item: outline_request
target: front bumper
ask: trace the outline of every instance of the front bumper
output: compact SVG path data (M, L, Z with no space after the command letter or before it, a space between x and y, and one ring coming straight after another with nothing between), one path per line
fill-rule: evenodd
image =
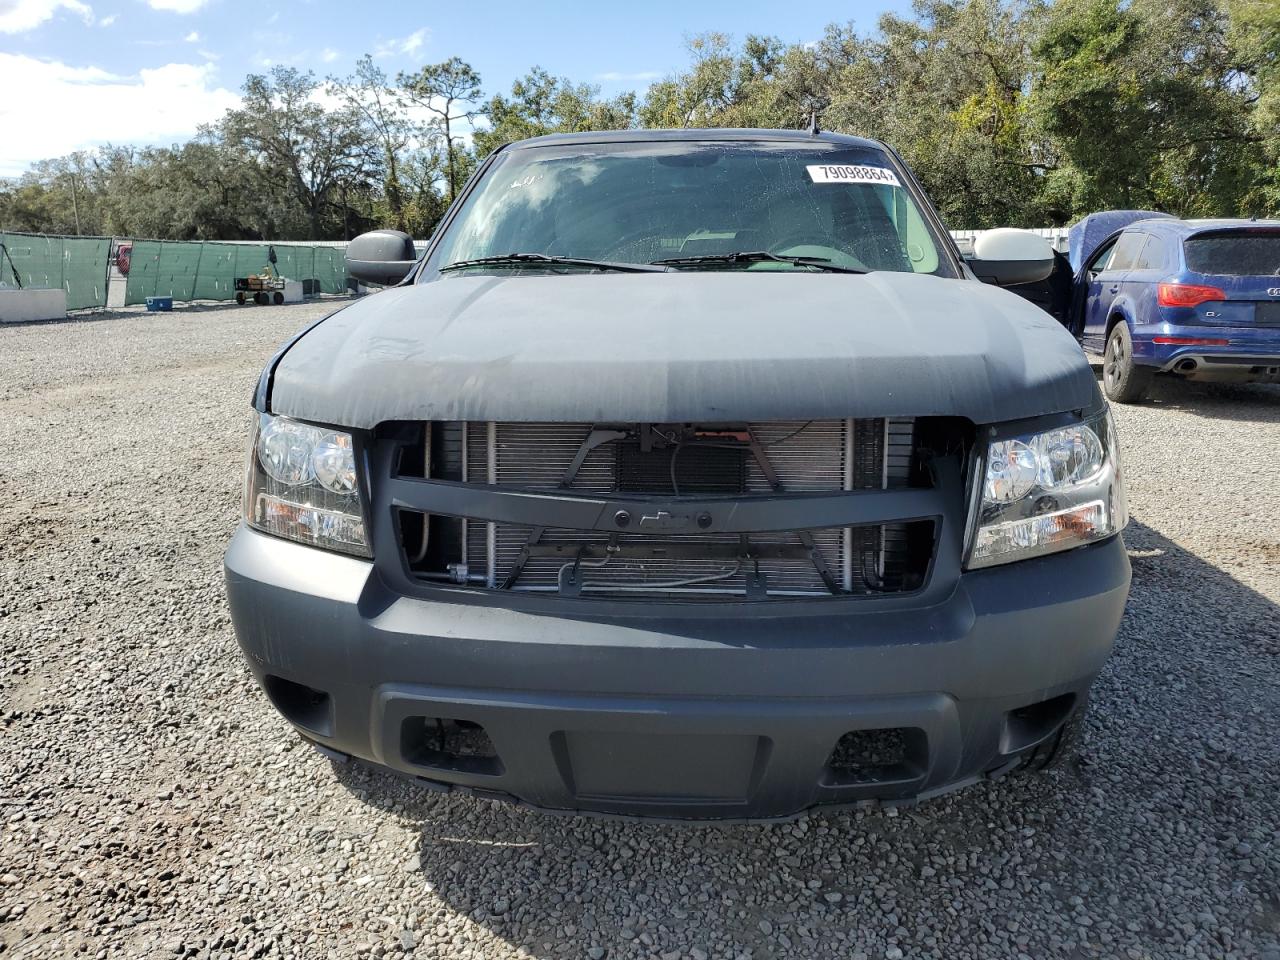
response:
M561 606L500 605L442 589L439 599L408 597L389 591L374 564L278 540L241 526L225 557L226 584L235 631L255 676L304 736L332 750L432 781L554 809L679 818L770 818L790 815L813 805L927 797L1003 769L1055 733L1070 711L1080 707L1110 651L1127 597L1130 569L1120 537L1057 555L961 575L945 599L912 609L873 598L788 604L657 605L592 600ZM852 780L828 764L834 747L846 732L882 728L909 730L907 761ZM497 763L437 762L416 743L427 717L482 724L497 752Z

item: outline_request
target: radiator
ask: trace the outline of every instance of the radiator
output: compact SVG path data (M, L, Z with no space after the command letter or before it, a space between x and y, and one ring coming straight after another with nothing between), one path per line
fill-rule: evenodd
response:
M643 450L633 438L611 440L592 449L566 487L564 480L591 429L607 427L585 423L469 423L457 434L466 482L545 491L561 489L589 494L642 494L668 497L717 495L766 496L775 490L755 455L742 455L741 437L747 432L758 443L783 493L824 492L905 486L910 473L913 449L913 420L893 418L752 423L718 447L714 440L680 445L672 471L672 449ZM770 596L824 596L832 593L814 562L806 557L735 560L726 548L742 542L736 534L608 533L547 528L537 542L575 548L583 545L645 547L647 554L659 553L668 545L716 544L716 558L700 559L685 548L679 558L610 556L578 561L584 594L629 596L670 595L689 598L746 595L758 568ZM810 530L808 543L798 531L750 535L751 545L786 544L802 554L811 542L842 590L854 593L869 593L869 585L892 575L906 553L904 523L873 527ZM519 563L533 531L528 527L468 520L463 524L463 554L469 570L493 587L503 586ZM531 556L524 562L510 586L511 590L557 592L566 557Z

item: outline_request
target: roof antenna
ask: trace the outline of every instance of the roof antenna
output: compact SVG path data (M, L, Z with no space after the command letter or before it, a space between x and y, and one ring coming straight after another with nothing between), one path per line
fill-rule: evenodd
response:
M817 111L813 110L811 113L810 123L808 132L812 136L817 136L822 132L818 124Z

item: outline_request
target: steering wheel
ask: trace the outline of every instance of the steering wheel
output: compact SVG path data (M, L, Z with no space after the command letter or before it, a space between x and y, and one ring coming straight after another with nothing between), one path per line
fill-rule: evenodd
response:
M628 254L632 253L632 248L639 248L645 255L638 259L646 261L664 256L674 256L674 253L664 251L655 244L645 247L646 241L660 241L664 234L656 233L650 228L646 227L622 235L613 240L611 246L613 253L603 258L624 261L637 261L636 257Z
M817 236L799 233L793 233L769 245L768 252L783 256L795 256L828 259L833 265L862 270L870 269L865 263L839 246L833 237L827 236Z

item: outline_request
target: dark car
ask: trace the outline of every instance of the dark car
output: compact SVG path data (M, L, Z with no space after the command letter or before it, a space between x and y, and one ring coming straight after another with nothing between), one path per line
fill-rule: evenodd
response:
M912 174L884 144L852 137L779 131L680 131L564 135L511 144L485 160L416 263L408 237L384 230L351 242L347 265L364 282L403 283L344 308L289 342L264 370L257 392L244 520L225 555L226 585L238 641L270 700L304 737L334 757L374 763L434 786L563 810L676 818L771 818L817 805L916 800L1013 770L1039 768L1063 758L1120 623L1131 572L1119 533L1127 520L1116 441L1106 403L1075 340L1047 314L994 284L1041 280L1053 265L1048 245L1034 235L999 230L978 241L973 261L962 259Z
M1109 398L1122 402L1141 401L1157 373L1222 382L1280 382L1280 221L1224 220L1182 220L1146 211L1111 211L1088 217L1072 228L1072 254L1078 274L1072 317L1074 328L1087 352L1102 356L1104 388Z

